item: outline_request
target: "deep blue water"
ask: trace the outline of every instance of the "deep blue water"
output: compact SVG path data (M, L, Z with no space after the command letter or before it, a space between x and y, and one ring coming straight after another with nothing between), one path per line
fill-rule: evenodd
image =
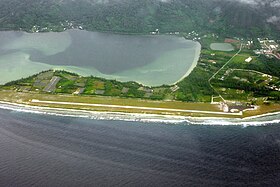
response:
M15 112L0 109L0 186L10 186L14 187L29 186L120 186L174 186L280 186L280 123L261 127L222 126L178 125L168 125L164 124L115 121L102 121L77 118L50 116Z

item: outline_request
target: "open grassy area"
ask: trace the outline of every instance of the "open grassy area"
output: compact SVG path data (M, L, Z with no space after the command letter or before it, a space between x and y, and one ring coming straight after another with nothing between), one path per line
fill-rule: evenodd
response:
M244 50L233 58L228 65L223 68L214 78L211 82L213 86L224 99L228 100L232 100L246 102L255 104L255 101L259 98L266 98L273 102L279 102L280 97L279 86L280 79L274 72L273 67L280 63L278 62L270 63L273 59L268 60L269 63L267 63L257 56L253 56L254 54L247 50ZM249 62L244 61L251 56L252 60ZM262 66L266 66L266 68L261 68Z
M156 101L137 99L129 99L112 97L96 96L83 96L63 95L49 94L27 93L11 91L0 91L0 95L1 101L5 101L10 102L21 104L26 104L36 106L73 109L84 110L101 111L114 112L137 113L153 114L176 115L198 117L220 117L235 118L246 117L263 114L271 112L280 111L280 104L262 105L258 110L254 111L246 111L243 116L236 116L224 114L211 114L195 112L182 112L158 110L149 109L145 110L140 109L136 108L132 109L124 108L121 107L117 108L101 106L87 106L87 104L100 104L109 105L132 106L139 107L160 108L167 109L190 110L204 111L217 112L222 112L217 105L213 105L209 103L190 103L174 101ZM44 101L67 102L84 103L84 106L80 105L72 105L44 103L34 103L30 101L33 99Z
M127 106L125 105L133 106L148 107L171 108L177 109L194 110L217 111L219 111L218 107L209 103L191 103L176 101L156 101L139 99L121 98L116 97L98 96L84 96L62 95L52 94L26 93L11 91L0 91L0 97L2 101L7 101L21 103L29 103L31 99L46 100L66 102L90 103L97 104L120 105Z
M61 108L81 109L103 111L126 112L181 115L186 116L209 117L237 117L230 114L232 113L216 115L212 113L204 114L200 113L168 111L142 110L138 108L112 107L97 106L52 104L48 103L34 103L30 102L32 99L44 101L67 102L92 104L113 105L143 107L169 109L222 112L218 104L209 104L211 103L226 102L230 106L230 110L235 109L241 111L247 108L252 108L252 105L259 105L258 110L252 111L246 111L242 117L257 115L276 111L280 111L280 78L279 61L261 56L256 56L248 47L238 51L241 44L241 40L234 44L235 50L227 52L223 51L211 50L208 46L214 42L222 42L226 39L210 35L201 39L202 48L198 64L191 73L190 75L175 85L164 85L157 87L150 87L134 82L122 82L95 77L84 77L70 72L49 70L21 80L14 81L0 87L0 100L4 101L34 105ZM248 57L252 57L252 62L245 61Z
M87 106L65 105L57 104L35 103L29 102L33 99L53 101L66 102L73 102L91 104L119 105L124 106L135 106L144 107L159 108L174 109L191 110L195 110L212 111L221 112L217 105L212 105L208 103L190 103L175 101L156 101L137 99L129 99L112 97L96 96L82 96L64 95L46 94L30 93L26 93L11 91L0 91L0 95L1 101L5 101L10 102L21 104L26 104L36 106L59 108L77 109L84 110L115 112L138 113L154 114L175 115L189 116L202 117L223 117L224 115L207 114L203 114L186 112L158 111L152 110L130 109L123 108L97 107Z
M262 106L261 104L257 110L250 111L246 111L243 113L243 117L248 117L253 116L260 115L268 113L279 112L280 110L280 104L271 104L267 105L263 104Z

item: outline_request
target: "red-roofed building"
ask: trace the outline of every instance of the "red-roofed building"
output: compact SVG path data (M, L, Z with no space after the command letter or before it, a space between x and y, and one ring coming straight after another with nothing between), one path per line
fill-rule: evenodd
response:
M238 43L240 41L233 39L227 38L223 41L226 43Z

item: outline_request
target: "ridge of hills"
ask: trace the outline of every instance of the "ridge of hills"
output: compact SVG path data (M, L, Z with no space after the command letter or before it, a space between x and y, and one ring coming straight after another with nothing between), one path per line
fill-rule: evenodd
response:
M159 29L161 33L172 32L189 32L194 30L202 32L214 32L222 36L226 35L248 37L271 37L269 36L279 37L280 29L280 0L268 0L264 1L254 0L140 0L79 0L27 0L23 1L17 0L0 0L0 26L1 30L20 30L31 31L34 26L42 28L51 28L52 31L63 31L66 20L75 25L81 25L85 30L133 33L147 33Z

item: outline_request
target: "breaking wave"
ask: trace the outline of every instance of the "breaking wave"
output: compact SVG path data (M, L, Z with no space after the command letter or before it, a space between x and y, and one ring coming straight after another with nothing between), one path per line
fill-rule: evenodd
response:
M230 126L237 125L245 127L252 126L264 126L272 124L280 123L280 112L274 113L253 117L241 119L219 118L206 118L177 116L167 115L145 114L132 113L110 112L102 112L81 110L67 109L53 108L43 107L31 106L20 104L16 104L5 102L0 102L0 109L8 110L16 112L30 113L34 114L45 115L50 115L54 116L67 117L84 118L98 120L106 120L127 121L131 121L149 123L157 123L174 124L193 125L197 125Z

